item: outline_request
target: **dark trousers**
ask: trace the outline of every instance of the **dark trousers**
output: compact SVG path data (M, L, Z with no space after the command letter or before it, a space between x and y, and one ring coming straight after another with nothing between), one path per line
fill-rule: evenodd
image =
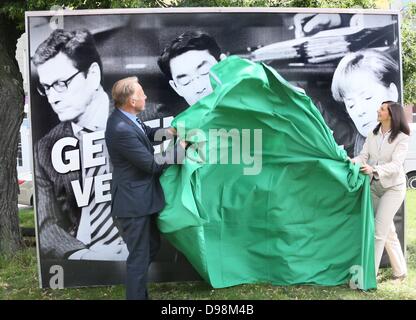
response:
M140 217L132 218L115 218L114 222L127 246L129 253L126 263L126 299L131 300L148 300L147 286L148 270L150 264L154 259L160 247L160 235L156 223L157 214L153 214Z

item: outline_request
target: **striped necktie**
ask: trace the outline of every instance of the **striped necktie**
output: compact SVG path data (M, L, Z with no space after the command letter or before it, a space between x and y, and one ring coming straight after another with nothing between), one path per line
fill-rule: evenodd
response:
M82 208L80 223L77 234L77 238L85 244L91 246L98 243L106 245L115 244L121 244L122 240L113 222L111 215L111 201L108 201L100 203L95 203L95 192L93 186L88 205ZM110 173L110 168L109 157L105 142L102 143L103 148L102 152L96 153L94 158L105 157L106 161L105 164L85 169L81 160L83 186L85 183L85 179ZM91 131L84 128L80 133L80 139L82 139L82 135ZM110 255L107 260L113 260ZM83 146L81 142L79 146Z
M145 134L146 134L146 128L143 122L137 117L136 120Z

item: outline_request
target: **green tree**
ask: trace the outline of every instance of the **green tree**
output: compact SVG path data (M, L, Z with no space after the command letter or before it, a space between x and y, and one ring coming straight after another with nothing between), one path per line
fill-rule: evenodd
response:
M19 130L23 117L23 99L22 78L18 68L14 53L16 46L16 41L19 34L14 26L13 20L0 14L0 121L0 129L3 133L0 136L0 252L14 252L22 245L18 221L17 192L18 192L16 172L16 165L18 138Z
M416 5L414 2L413 4L409 4L409 6L403 15L401 30L402 48L403 73L404 93L404 100L405 104L413 105L416 104Z

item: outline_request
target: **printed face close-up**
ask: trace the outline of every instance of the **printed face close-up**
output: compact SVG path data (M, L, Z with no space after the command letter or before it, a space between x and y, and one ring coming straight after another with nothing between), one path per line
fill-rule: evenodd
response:
M343 99L348 113L355 125L357 129L362 136L367 137L368 133L375 128L378 122L377 118L378 116L377 112L382 102L389 100L395 101L397 98L397 91L396 87L393 83L388 87L384 86L372 73L365 71L357 71L347 76L346 82L348 87L344 88L345 94Z
M59 53L54 57L37 67L40 85L54 111L58 116L60 121L76 121L84 113L92 98L94 90L83 72L74 67L72 60L62 53Z
M174 58L170 62L170 66L172 77L170 84L175 91L186 100L189 105L193 105L201 99L210 94L213 90L210 82L209 73L212 66L219 62L210 54L208 50L190 50Z

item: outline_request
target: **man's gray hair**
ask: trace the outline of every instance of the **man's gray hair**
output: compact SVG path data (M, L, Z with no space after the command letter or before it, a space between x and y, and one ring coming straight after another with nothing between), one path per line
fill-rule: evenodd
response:
M139 83L138 78L134 76L135 77L129 77L118 80L113 86L112 91L112 97L114 101L115 106L118 107L122 107L127 101L134 93L134 84Z

